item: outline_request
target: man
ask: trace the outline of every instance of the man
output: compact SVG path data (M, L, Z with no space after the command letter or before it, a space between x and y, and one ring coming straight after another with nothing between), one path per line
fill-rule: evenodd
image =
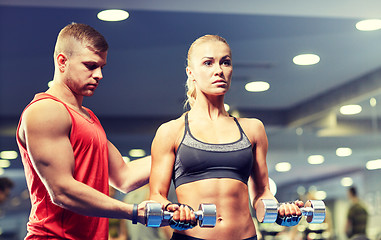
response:
M357 189L354 187L350 187L348 190L348 197L351 202L351 204L347 217L346 231L348 238L353 239L362 240L369 239L367 238L366 237L366 230L368 214L366 209L361 203L358 197L357 193Z
M14 187L14 183L8 178L4 177L1 177L0 180L0 204L6 201L10 194L11 189Z
M141 203L138 207L119 201L108 196L109 182L114 187L124 192L133 190L148 183L151 162L148 157L125 164L120 153L112 143L108 141L105 133L99 121L92 111L82 106L83 98L93 95L102 77L102 69L106 64L108 45L103 36L89 25L73 23L68 25L60 31L55 47L54 58L55 67L53 85L44 93L37 94L31 103L27 106L22 114L17 131L17 140L23 163L28 187L30 192L32 207L27 228L28 232L25 239L108 239L108 218L132 219L136 222L144 223L144 212L145 202Z

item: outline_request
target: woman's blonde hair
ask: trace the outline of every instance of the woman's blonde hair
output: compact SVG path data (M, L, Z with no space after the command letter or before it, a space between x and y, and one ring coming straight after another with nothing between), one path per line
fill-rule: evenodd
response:
M227 42L224 38L217 35L204 35L195 40L191 45L188 51L187 58L187 66L189 67L191 64L191 56L193 53L194 48L198 45L205 42L212 41L217 41L225 43L230 49L230 47L228 43ZM194 81L188 76L186 83L186 88L187 92L186 93L187 98L183 108L187 108L188 104L191 109L196 99L196 89Z

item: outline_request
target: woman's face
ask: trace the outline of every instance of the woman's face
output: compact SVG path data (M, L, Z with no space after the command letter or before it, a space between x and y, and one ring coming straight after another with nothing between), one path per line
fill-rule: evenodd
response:
M187 67L187 73L190 78L195 81L196 89L208 95L222 95L226 93L230 87L233 68L232 67L231 51L228 45L220 41L206 41L194 46L193 52L191 53L190 60L190 66Z

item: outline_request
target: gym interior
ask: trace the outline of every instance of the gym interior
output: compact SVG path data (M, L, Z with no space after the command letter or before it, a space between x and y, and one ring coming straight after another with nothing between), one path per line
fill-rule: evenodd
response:
M379 43L381 39L381 2L370 1L366 5L362 2L345 0L310 2L294 0L285 2L281 0L267 1L180 1L89 1L0 0L0 177L10 178L14 184L9 196L0 206L0 239L18 240L25 237L30 205L23 167L15 139L15 134L20 114L36 93L46 91L53 76L53 49L58 30L71 22L87 23L102 33L110 45L107 65L103 70L104 76L94 96L85 99L84 105L93 110L99 118L109 138L128 162L150 154L151 143L159 125L177 117L184 112L187 49L193 40L204 34L217 34L227 39L232 50L234 68L231 88L225 99L227 112L236 117L258 118L264 123L269 143L267 163L272 191L280 203L295 200L323 200L326 206L326 220L320 224L309 224L303 219L297 227L285 228L272 223L258 223L253 209L253 220L257 226L259 239L348 239L345 229L349 209L352 203L347 193L350 187L355 187L360 201L368 213L365 239L381 240L381 49ZM128 11L128 18L118 21L101 20L97 16L100 11L117 8ZM127 199L135 193L118 193L114 196L120 199ZM310 57L310 62L299 62L302 57ZM373 24L364 28L365 20Z

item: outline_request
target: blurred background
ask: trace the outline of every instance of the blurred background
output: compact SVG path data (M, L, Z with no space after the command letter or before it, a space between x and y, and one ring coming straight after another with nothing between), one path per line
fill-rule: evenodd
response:
M104 78L93 97L85 99L84 105L92 109L100 119L109 138L128 161L150 154L150 144L159 125L184 113L186 53L191 43L203 34L217 34L227 39L233 52L233 76L231 89L226 98L226 106L234 116L259 118L266 127L269 143L267 162L273 190L279 201L313 198L324 200L330 212L331 222L317 226L300 225L287 232L272 224L259 224L264 239L300 239L330 239L346 239L345 224L348 210L351 203L347 196L347 190L351 185L357 188L359 197L368 210L367 234L370 239L377 239L381 231L381 58L381 2L376 0L360 1L349 0L321 1L279 0L265 1L243 0L239 1L211 0L207 1L151 0L134 1L130 0L73 0L59 1L37 0L0 0L0 177L10 178L14 184L8 198L0 204L0 239L24 239L30 204L22 165L15 139L15 132L20 114L36 93L46 91L53 76L53 49L58 32L70 22L87 23L102 33L110 45L107 65L104 69ZM98 13L108 9L120 9L128 12L128 18L120 21L106 21L98 18ZM128 199L126 195L117 192L117 198ZM316 228L311 235L306 232L309 227ZM290 237L294 229L298 237Z

